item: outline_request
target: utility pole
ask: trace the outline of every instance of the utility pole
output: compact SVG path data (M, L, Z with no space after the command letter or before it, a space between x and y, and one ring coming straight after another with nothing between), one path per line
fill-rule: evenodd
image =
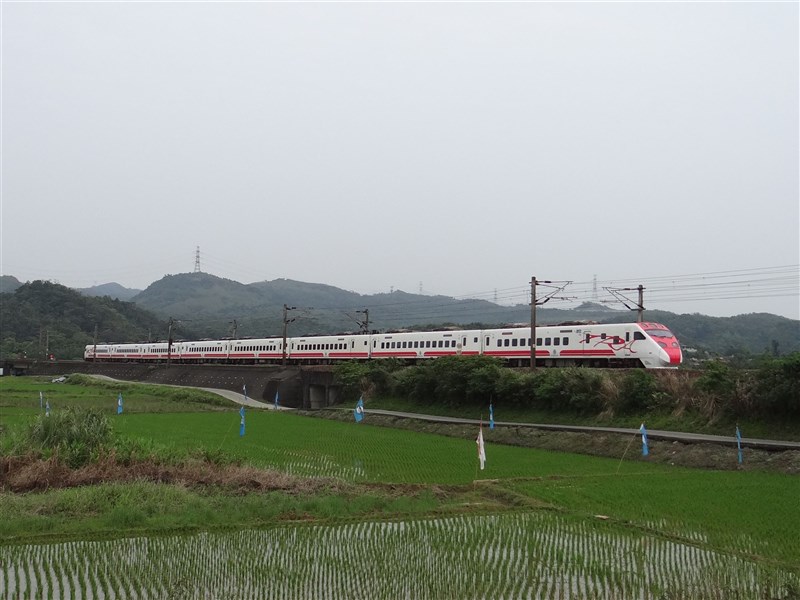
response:
M571 283L571 281L559 282L563 284L556 288L539 301L537 298L536 291L536 287L541 284L552 284L555 282L548 280L537 280L536 277L531 277L531 327L530 350L530 372L535 371L536 367L535 358L536 360L536 306L545 304L558 292Z
M288 311L297 309L293 306L291 307L285 304L283 306L283 327L282 360L282 365L286 367L287 360L286 356L287 354L287 350L286 346L287 342L287 331L289 322L294 322L295 318L289 319L287 318L288 314Z
M172 334L172 330L174 322L174 320L171 316L168 323L168 345L167 360L167 364L170 365L171 361L171 350L173 342Z
M96 348L97 344L98 326L96 323L94 328L93 345L93 361L96 361Z
M545 281L541 282L537 281L536 277L531 277L531 326L530 349L530 371L533 372L536 368L535 360L536 350L536 308L537 304L536 291L536 286L540 283L550 283L550 281ZM543 300L542 304L548 300L550 298Z
M627 308L632 311L637 311L637 322L643 322L643 313L645 309L643 302L644 302L644 293L645 288L641 284L635 288L604 288L618 300ZM634 302L621 293L625 291L638 291L638 301L634 308L624 301Z
M366 307L364 310L355 311L356 313L360 313L365 315L365 320L359 323L362 328L364 334L369 334L369 311Z
M236 319L235 319L231 322L232 324L232 338L236 340L236 336L238 327L238 323Z
M638 296L637 315L638 313L637 320L639 323L643 322L643 312L645 309L643 305L643 299L644 301L643 293L644 289L641 284L637 287L638 291Z

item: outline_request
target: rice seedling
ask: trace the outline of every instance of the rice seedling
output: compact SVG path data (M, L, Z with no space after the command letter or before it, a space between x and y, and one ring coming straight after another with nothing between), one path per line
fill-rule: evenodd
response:
M298 526L187 536L0 546L0 588L8 598L63 597L148 598L169 597L179 591L182 597L395 598L481 597L486 598L624 598L659 597L722 598L734 590L739 598L783 597L800 582L796 568L759 560L745 553L718 550L707 543L704 533L688 530L679 538L661 535L657 528L641 529L624 522L545 512L531 512L501 515L467 516L446 519L391 521L358 521L335 526Z

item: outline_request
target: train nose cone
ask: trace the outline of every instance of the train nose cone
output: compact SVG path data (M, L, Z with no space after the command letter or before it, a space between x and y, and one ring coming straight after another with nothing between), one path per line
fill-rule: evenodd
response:
M669 357L671 365L677 365L681 364L682 360L682 354L680 348L667 348L666 351Z

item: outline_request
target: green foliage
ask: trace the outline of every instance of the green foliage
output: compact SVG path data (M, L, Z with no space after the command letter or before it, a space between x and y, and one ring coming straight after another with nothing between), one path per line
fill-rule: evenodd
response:
M793 416L796 417L800 416L800 351L784 358L766 360L756 374L755 402L761 411Z
M655 405L657 401L659 393L658 384L655 378L649 373L643 370L638 369L626 372L620 383L619 402L616 408L622 412L643 412Z
M356 398L362 395L384 394L389 392L392 384L391 380L392 372L401 368L399 363L393 359L388 361L356 362L343 362L334 366L334 381L342 387L342 397L347 399Z
M455 356L441 358L417 366L408 368L395 374L393 391L398 394L426 404L440 403L449 406L458 406L488 404L492 397L502 372L501 362L493 358L482 356Z
M30 358L45 358L46 349L58 359L78 359L83 357L84 347L93 341L95 326L98 331L98 341L127 342L148 339L148 332L166 332L166 324L130 302L124 302L106 297L97 298L87 297L67 287L43 281L36 281L19 286L13 294L4 294L0 307L0 320L3 324L3 338L0 342L0 355L7 356L26 355ZM48 342L48 348L44 344L45 338Z
M735 389L734 373L726 364L720 361L712 361L706 364L703 374L695 381L695 388L700 391L717 396L724 400L730 399Z
M502 369L496 383L495 392L494 396L502 401L503 405L515 407L526 407L533 406L533 400L537 381L535 376L527 372L521 373L508 369Z
M54 411L49 415L38 415L28 429L27 441L28 449L41 452L46 455L56 454L72 467L83 465L97 457L99 451L109 444L112 434L111 424L107 416L98 410L74 408L68 408L64 410Z

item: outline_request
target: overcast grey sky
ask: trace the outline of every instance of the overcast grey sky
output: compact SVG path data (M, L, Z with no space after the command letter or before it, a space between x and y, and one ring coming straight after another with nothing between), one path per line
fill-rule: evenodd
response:
M140 289L167 274L193 271L197 245L203 271L245 283L283 277L369 293L401 290L523 302L530 277L577 282L565 290L576 302L602 295L604 286L645 286L647 307L722 316L765 311L800 319L799 81L798 3L16 3L2 2L2 272L22 280L49 279L78 288L112 281Z

